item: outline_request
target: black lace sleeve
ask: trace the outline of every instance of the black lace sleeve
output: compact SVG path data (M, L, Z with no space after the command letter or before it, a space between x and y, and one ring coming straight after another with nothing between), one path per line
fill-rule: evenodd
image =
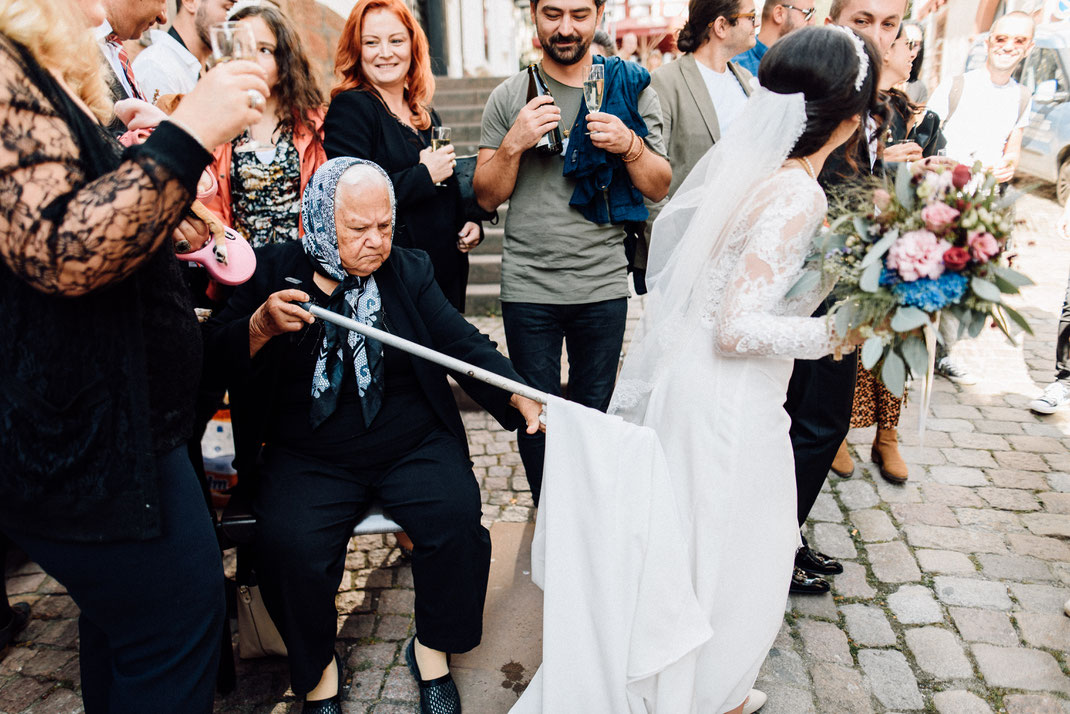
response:
M42 292L73 296L85 294L125 278L147 261L169 236L188 209L196 178L212 157L193 138L173 125L164 123L144 145L126 150L117 169L90 182L71 128L59 113L48 103L10 55L0 53L0 258L18 277Z

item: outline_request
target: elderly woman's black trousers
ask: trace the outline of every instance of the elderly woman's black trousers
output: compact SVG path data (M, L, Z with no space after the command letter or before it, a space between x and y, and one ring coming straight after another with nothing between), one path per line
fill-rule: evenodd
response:
M378 465L363 457L326 460L303 455L294 448L266 447L255 507L257 515L257 573L263 599L287 646L293 692L301 696L315 687L333 654L338 614L335 604L352 530L371 501L376 498L414 541L412 564L415 592L416 631L421 643L433 649L455 653L471 650L480 643L491 548L489 534L481 523L481 498L464 445L444 427L436 427L414 447L399 448L397 454L378 453Z

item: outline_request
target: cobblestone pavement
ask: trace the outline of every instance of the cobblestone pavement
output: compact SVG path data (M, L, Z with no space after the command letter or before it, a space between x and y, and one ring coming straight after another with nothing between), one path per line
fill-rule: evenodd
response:
M904 487L883 482L868 459L873 430L855 430L850 437L858 464L853 479L832 478L817 504L806 534L817 548L844 561L845 573L835 578L830 596L791 598L779 637L757 684L771 695L763 714L873 714L920 711L947 714L1070 714L1070 621L1061 610L1070 593L1070 411L1043 418L1030 414L1025 405L1051 377L1055 329L1070 262L1070 244L1053 237L1058 209L1047 192L1021 200L1020 267L1038 282L1019 301L1038 333L1011 347L995 330L957 348L957 355L981 380L968 388L936 380L924 443L919 445L917 392L905 411L900 429L912 478ZM403 662L402 647L412 631L413 577L390 535L354 539L338 597L340 649L345 655L349 674L345 712L413 712L418 694ZM63 714L79 712L76 607L58 584L30 563L9 574L8 590L14 600L33 604L33 621L0 664L0 713ZM465 413L476 472L484 490L484 522L532 520L532 499L512 437L481 413ZM282 659L238 661L238 690L217 700L217 711L237 714L298 712ZM479 324L502 344L500 322L485 317ZM477 701L465 710L484 714Z

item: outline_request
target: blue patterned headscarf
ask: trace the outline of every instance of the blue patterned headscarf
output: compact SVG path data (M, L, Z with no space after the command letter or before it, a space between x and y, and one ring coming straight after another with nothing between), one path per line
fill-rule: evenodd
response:
M329 160L318 169L306 187L302 200L303 248L317 271L339 282L325 307L364 324L382 329L382 308L380 294L373 276L362 277L350 275L341 264L335 220L335 198L340 179L348 169L360 165L372 167L382 175L388 188L393 216L396 222L396 201L393 186L386 172L378 164L354 158L342 157ZM381 407L383 391L383 349L381 343L323 320L324 338L320 348L312 383L313 403L311 413L312 427L317 427L334 412L343 381L345 363L352 364L356 376L365 426L369 426Z

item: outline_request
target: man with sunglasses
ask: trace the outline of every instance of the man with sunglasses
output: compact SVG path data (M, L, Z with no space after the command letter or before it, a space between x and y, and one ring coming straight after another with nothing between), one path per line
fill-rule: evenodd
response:
M1034 21L1025 12L1012 12L1000 18L994 23L986 40L987 58L983 67L944 81L933 94L927 107L942 117L948 156L968 165L978 161L993 170L1000 183L1012 179L1018 161L1023 131L1029 120L1029 97L1011 75L1033 47Z
M1031 95L1012 78L1013 73L1032 49L1035 26L1033 19L1025 12L1011 12L995 21L986 40L987 55L984 67L947 79L934 91L927 108L941 117L947 157L969 166L979 161L986 169L992 170L999 183L1005 184L1013 178L1018 163L1024 129L1028 124L1031 112ZM945 342L937 347L936 373L960 384L976 384L976 378L952 359L949 351L957 335L958 325L953 319L941 321L941 332Z
M815 0L788 0L784 2L769 0L763 6L761 18L761 26L754 46L748 50L737 55L732 60L757 77L759 64L763 56L776 41L795 30L808 25L813 25L815 21Z

